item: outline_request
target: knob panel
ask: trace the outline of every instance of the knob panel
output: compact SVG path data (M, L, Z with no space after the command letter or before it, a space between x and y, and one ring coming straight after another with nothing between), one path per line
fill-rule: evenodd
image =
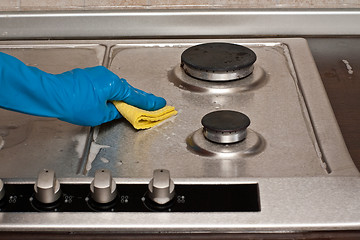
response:
M59 199L61 195L60 184L58 180L56 178L55 172L52 170L43 169L45 170L43 170L39 172L37 180L34 186L35 194L35 198L41 203L48 204L53 203Z
M165 204L169 202L174 198L175 194L175 186L173 181L171 180L169 171L164 169L156 169L158 170L154 170L153 177L148 186L148 194L147 196L154 202L161 205Z
M260 205L261 201L260 196L261 192L257 183L223 184L216 183L214 184L176 184L176 192L175 196L170 202L161 205L151 200L148 196L148 183L135 184L126 182L116 184L118 195L111 203L105 204L100 204L91 199L89 188L90 183L77 183L61 181L61 189L62 195L58 201L50 204L43 204L34 198L34 184L26 183L14 183L4 182L4 187L6 191L5 196L0 203L0 217L3 212L31 213L32 212L68 212L77 213L73 216L87 212L124 212L128 213L165 212L230 212L259 212L261 209ZM36 214L36 218L44 215ZM117 218L117 215L112 216Z

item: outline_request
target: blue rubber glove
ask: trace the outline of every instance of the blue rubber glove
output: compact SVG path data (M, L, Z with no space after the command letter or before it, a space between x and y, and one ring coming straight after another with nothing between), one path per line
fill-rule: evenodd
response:
M94 126L122 117L110 101L115 100L123 101L129 104L145 110L156 110L166 106L166 101L162 98L158 97L135 88L128 84L125 79L121 79L116 75L104 67L100 66L82 69L76 69L60 74L49 74L35 67L27 66L19 60L4 53L0 53L0 107L7 109L38 116L51 117L57 118L64 121L79 125L88 126Z

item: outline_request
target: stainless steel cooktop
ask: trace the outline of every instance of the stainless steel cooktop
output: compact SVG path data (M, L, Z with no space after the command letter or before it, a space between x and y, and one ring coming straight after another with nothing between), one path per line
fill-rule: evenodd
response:
M0 154L2 161L1 178L35 178L39 170L43 168L55 169L59 177L74 177L93 176L97 169L110 169L114 177L137 178L150 178L154 169L165 168L171 171L173 177L185 178L264 177L304 177L346 175L356 175L357 171L348 155L322 87L321 82L305 40L297 39L237 40L215 40L219 42L229 42L245 46L254 51L257 57L252 74L240 80L215 82L198 80L186 74L180 66L181 54L188 48L197 44L215 41L210 39L199 41L112 41L80 43L66 42L58 42L50 44L39 42L18 45L2 44L1 50L17 57L29 64L49 72L58 73L77 67L85 67L104 64L119 76L125 78L134 86L163 97L179 111L178 115L158 126L148 130L136 131L124 118L92 129L76 126L52 119L42 118L1 110L1 135L3 144ZM217 144L206 141L201 133L201 120L206 114L218 110L230 110L242 112L250 118L249 134L246 140L236 144Z
M309 78L303 79L296 72L292 58L298 58L292 54L288 44L280 40L268 41L232 41L251 48L257 54L257 60L254 65L254 72L246 78L234 81L216 82L203 81L188 76L180 66L181 53L196 43L160 43L116 44L110 51L109 69L130 81L134 86L164 97L170 105L174 106L180 113L175 117L157 127L143 131L136 131L124 119L100 127L94 142L107 147L102 149L93 162L90 174L99 168L110 168L117 177L150 177L153 169L162 168L169 169L174 177L279 177L324 176L328 175L332 166L328 164L315 133L302 87L302 82L319 81L316 72ZM234 110L247 114L252 122L249 128L249 136L241 143L228 145L204 142L196 133L202 127L201 118L208 113L217 110ZM288 40L290 44L294 41L295 45L305 47L306 43L300 40ZM311 55L303 56L301 61L312 63Z
M348 153L330 106L320 78L305 39L271 39L135 40L71 41L43 41L1 42L0 50L15 56L27 63L49 72L58 73L77 67L104 65L136 87L163 97L178 110L178 115L151 129L136 131L126 120L121 119L93 128L80 127L56 120L29 116L0 109L0 178L6 183L35 183L39 171L45 168L54 170L61 184L89 184L99 169L109 169L117 184L148 184L156 169L168 169L175 185L209 185L254 184L258 186L260 209L256 212L198 213L194 211L186 214L172 213L112 213L107 212L85 213L43 213L34 221L34 213L0 213L0 219L5 219L0 225L2 229L14 227L20 230L41 230L62 229L82 230L91 228L124 231L190 231L199 231L296 230L308 230L331 229L336 225L341 229L352 229L359 226L360 218L358 210L359 173ZM182 52L192 46L209 42L227 42L241 45L251 49L257 57L252 74L240 80L215 82L195 79L185 73L180 65ZM245 141L229 144L219 144L206 140L202 132L201 120L206 114L219 110L229 110L241 112L247 115L251 121ZM97 221L99 217L104 221Z

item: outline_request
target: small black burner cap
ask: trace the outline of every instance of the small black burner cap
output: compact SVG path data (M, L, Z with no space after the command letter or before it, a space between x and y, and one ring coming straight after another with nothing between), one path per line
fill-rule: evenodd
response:
M222 110L218 111L215 111L207 114L202 118L201 122L204 127L208 130L210 130L218 132L236 132L244 130L250 125L250 119L244 114L240 112L228 110Z
M206 139L212 142L223 144L228 144L235 143L243 141L246 137L247 133L247 128L250 124L250 119L244 114L240 112L226 110L212 112L207 114L203 117L201 122L204 127L203 130L203 134Z
M219 72L234 71L252 66L256 59L256 54L250 49L246 47L240 45L228 43L206 43L204 44L197 45L189 48L184 51L181 56L181 60L182 64L185 64L194 69L202 71Z

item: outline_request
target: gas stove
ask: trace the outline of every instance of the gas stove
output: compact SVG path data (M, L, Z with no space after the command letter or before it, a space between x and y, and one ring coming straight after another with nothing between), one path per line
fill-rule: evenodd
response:
M306 40L298 38L278 38L274 39L123 40L42 41L1 42L0 50L19 58L28 64L56 74L77 67L103 65L136 87L163 97L179 111L176 116L148 130L137 131L123 118L92 128L80 127L52 119L29 116L4 110L0 110L0 179L0 229L26 231L65 231L176 232L204 232L293 231L347 229L356 229L360 227L359 202L359 173L347 151L307 44Z

